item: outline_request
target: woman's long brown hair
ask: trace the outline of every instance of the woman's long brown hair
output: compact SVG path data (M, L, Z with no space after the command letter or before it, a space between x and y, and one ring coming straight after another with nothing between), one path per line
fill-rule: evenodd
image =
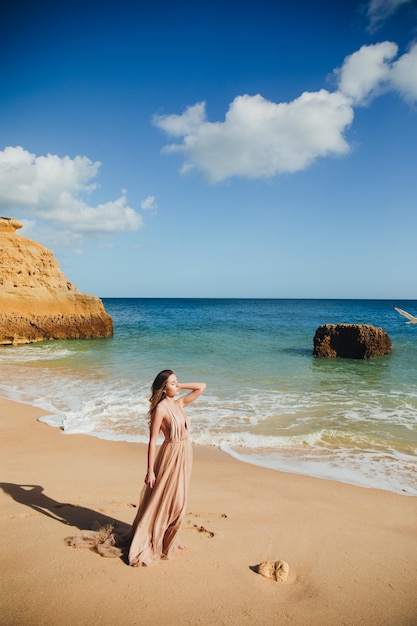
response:
M165 395L165 390L167 379L174 373L171 369L167 369L160 372L156 377L152 384L151 388L150 407L148 413L149 421L151 421L155 410L158 404L164 399Z

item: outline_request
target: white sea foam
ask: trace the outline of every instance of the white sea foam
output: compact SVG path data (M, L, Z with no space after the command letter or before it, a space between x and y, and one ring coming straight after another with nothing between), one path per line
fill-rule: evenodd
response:
M321 433L312 433L304 435L298 435L293 437L258 435L242 431L240 432L221 432L215 433L211 432L191 435L193 442L200 445L213 445L222 448L223 450L235 448L243 448L256 451L260 449L272 451L277 449L301 446L314 446L322 437Z
M277 434L269 434L274 430L269 422L275 413L276 420L280 421L279 413L258 405L258 413L246 403L239 411L238 401L234 406L222 407L219 398L209 397L189 410L192 420L192 441L199 445L212 445L241 460L278 470L309 475L352 483L363 486L387 489L400 493L417 495L417 490L414 485L417 450L413 448L403 454L394 446L388 446L385 438L379 441L372 429L368 432L355 431L356 411L352 423L352 429L317 428L317 420L303 415L297 423L287 424L283 420L281 432L276 426ZM81 402L76 410L68 410L43 419L48 423L61 427L66 434L83 433L109 439L146 442L148 435L146 414L148 406L147 395L144 391L136 397L127 396L124 390L107 389L95 397ZM410 419L409 407L405 406L403 414L397 414L395 423L400 425ZM282 396L279 402L281 409L286 408ZM374 416L378 422L381 418L378 411ZM305 404L304 399L298 409L302 411ZM298 415L293 404L292 415Z
M267 454L247 454L236 452L232 447L222 446L222 450L241 461L275 470L304 475L353 484L358 486L392 491L404 495L412 495L417 496L417 490L415 478L416 472L415 457L401 458L383 455L379 456L370 454L353 455L351 451L340 450L337 456L314 455L314 451L309 455L301 456L292 451L287 455Z
M43 344L12 346L8 346L2 347L2 353L0 362L6 362L10 364L16 363L19 364L29 363L39 361L51 361L63 359L71 355L71 351L69 349L61 347L55 344Z
M212 445L241 460L278 470L349 482L363 486L387 489L397 492L417 495L414 483L417 448L410 445L404 454L395 445L395 432L392 433L393 445L388 445L386 437L380 440L372 425L391 422L397 427L415 427L416 415L407 401L391 415L392 407L345 406L343 428L340 415L322 419L320 428L315 413L318 398L298 398L293 394L260 394L255 392L242 400L238 397L224 405L222 398L208 395L189 410L192 420L192 441L199 445ZM107 439L147 442L148 434L147 415L149 390L139 387L135 395L120 381L109 384L105 381L64 377L59 385L55 379L46 382L41 395L34 396L36 405L52 413L42 418L45 423L62 429L65 434L83 433ZM35 386L24 384L25 395L21 394L16 386L1 386L3 395L26 402L33 401L29 394L35 392ZM357 422L368 423L369 429L355 430ZM343 408L339 407L337 413L343 413ZM322 397L321 411L325 408Z

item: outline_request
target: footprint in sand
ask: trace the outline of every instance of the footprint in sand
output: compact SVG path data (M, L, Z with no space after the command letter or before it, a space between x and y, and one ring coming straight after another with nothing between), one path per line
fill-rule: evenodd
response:
M137 508L137 504L129 502L124 502L112 501L111 503L112 505L121 506L123 507L126 506L130 508Z
M228 518L227 514L223 513L204 512L200 513L194 513L190 512L186 514L188 515L186 516L201 517L209 517Z
M188 519L184 528L193 530L204 535L208 538L212 538L216 536L217 533L207 528L203 525L194 523ZM199 518L221 518L225 519L228 516L224 513L210 513L212 512L194 513L190 512L186 514L188 517ZM211 520L207 519L209 524Z
M214 532L207 529L204 526L195 524L191 524L187 523L188 524L184 527L187 529L191 529L196 531L197 532L205 534L208 538L212 538L216 535L215 534Z

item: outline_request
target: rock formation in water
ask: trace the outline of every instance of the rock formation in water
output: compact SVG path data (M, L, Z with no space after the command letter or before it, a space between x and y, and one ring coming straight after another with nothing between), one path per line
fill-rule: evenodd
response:
M112 336L113 332L112 318L106 313L102 301L95 296L80 293L61 271L53 253L40 244L16 234L16 230L22 227L22 223L17 220L8 218L0 218L0 344L20 344L52 339L86 339Z
M391 340L387 333L381 329L370 325L360 324L327 324L319 327L316 331L314 338L314 348L313 355L320 357L337 357L359 359L365 359L385 355L391 352L392 348Z

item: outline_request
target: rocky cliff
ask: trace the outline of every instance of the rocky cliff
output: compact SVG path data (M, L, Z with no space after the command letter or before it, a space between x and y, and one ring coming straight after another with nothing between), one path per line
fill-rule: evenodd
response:
M370 325L360 324L326 324L317 329L313 340L314 346L313 356L322 357L337 357L359 359L366 359L391 353L392 345L391 340L387 333L381 329Z
M80 293L61 271L53 253L40 244L16 234L16 230L23 226L18 220L0 217L0 344L20 344L52 339L70 339L107 337L113 334L112 318L106 313L102 301L94 296Z

